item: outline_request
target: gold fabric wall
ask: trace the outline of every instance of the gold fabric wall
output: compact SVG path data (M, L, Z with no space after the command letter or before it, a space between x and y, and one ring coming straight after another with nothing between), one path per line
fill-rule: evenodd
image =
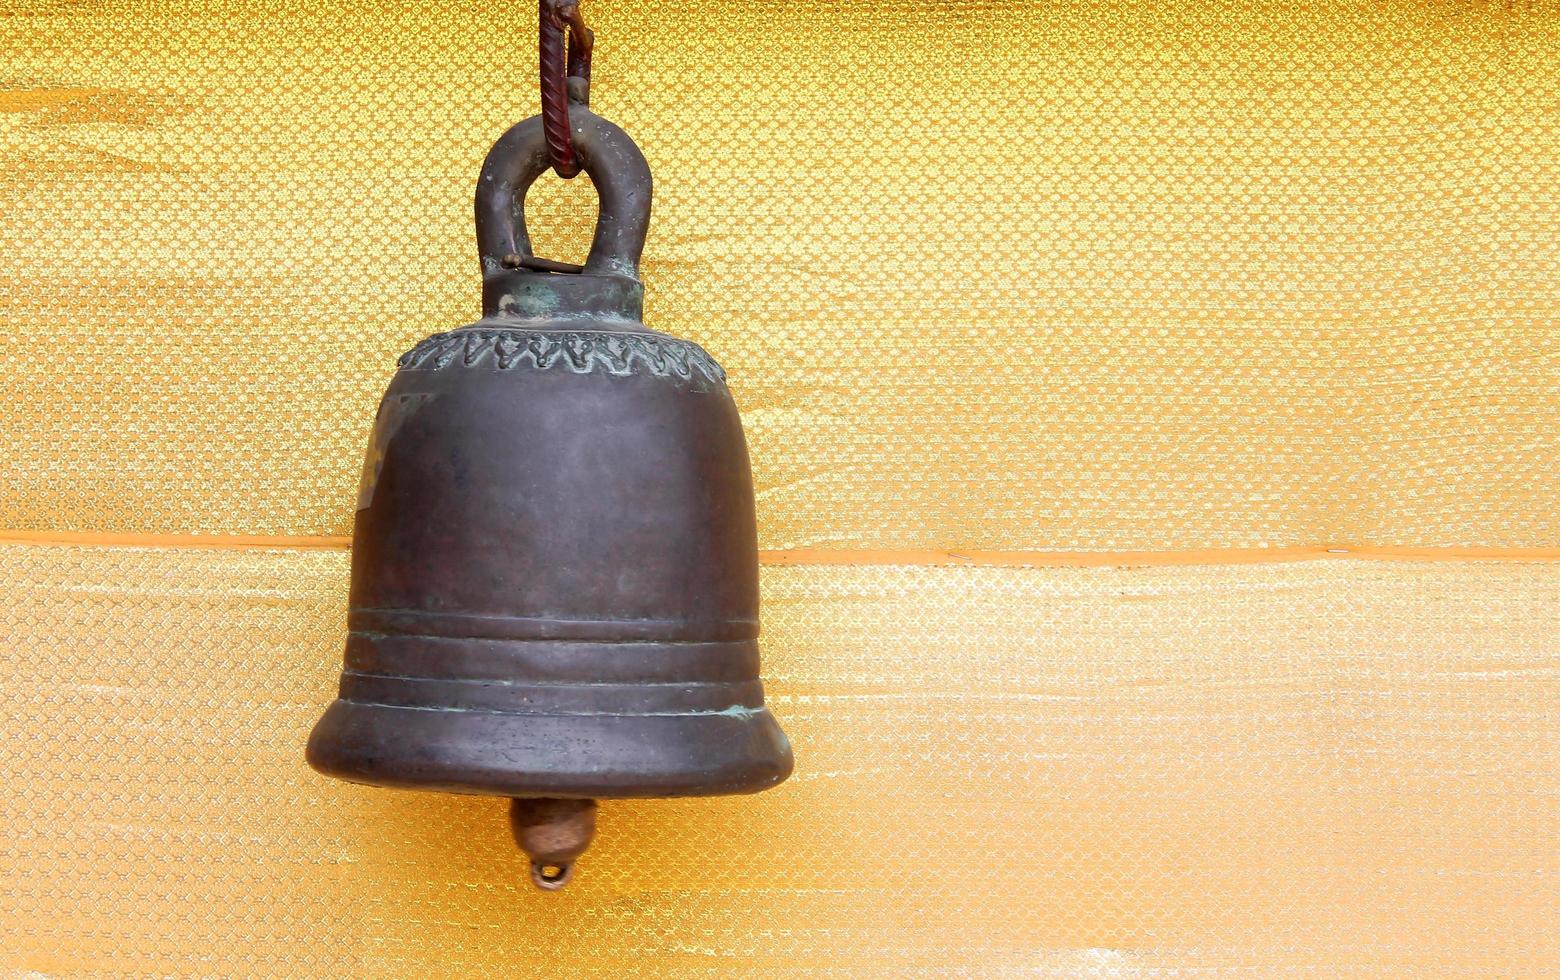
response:
M699 341L726 366L748 428L759 492L767 690L798 751L793 781L759 798L606 804L601 837L565 893L533 893L495 802L340 785L302 765L303 738L333 689L345 619L346 540L372 408L401 350L478 312L469 197L490 140L534 108L534 7L464 4L0 1L0 618L0 973L415 975L520 972L893 975L913 970L1040 975L1531 973L1560 968L1560 270L1560 4L1445 0L1354 2L586 2L599 39L594 105L637 137L657 175L646 275L651 325ZM545 255L580 255L595 213L588 185L550 181L533 194L532 220Z

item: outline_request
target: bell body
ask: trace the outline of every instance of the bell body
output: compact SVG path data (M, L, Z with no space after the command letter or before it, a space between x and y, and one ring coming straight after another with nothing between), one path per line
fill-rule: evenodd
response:
M714 360L690 342L640 330L543 329L500 319L430 338L405 357L382 402L363 478L355 527L348 637L340 695L313 732L308 759L333 776L379 784L518 796L664 796L755 791L779 782L790 771L790 751L764 703L758 674L757 555L750 469L738 413Z
M307 760L326 774L364 783L524 798L658 797L760 791L791 772L791 749L764 704L758 670L758 567L751 473L740 421L720 368L698 345L644 327L637 264L649 213L649 172L631 140L581 105L572 106L581 155L602 199L602 214L590 258L578 276L523 268L530 250L518 201L547 163L539 119L522 123L495 145L478 184L478 236L484 276L484 317L473 325L430 337L404 356L381 404L363 474L354 535L348 636L339 694L312 732Z

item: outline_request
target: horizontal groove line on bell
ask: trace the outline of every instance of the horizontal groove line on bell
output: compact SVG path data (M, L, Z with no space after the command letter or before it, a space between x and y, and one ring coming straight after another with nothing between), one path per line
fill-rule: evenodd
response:
M441 707L507 712L604 711L621 713L719 711L734 707L757 707L763 704L762 684L756 681L710 684L566 684L548 685L436 679L395 678L378 675L360 675L346 670L341 677L338 696L343 700L412 706Z
M623 683L658 682L676 683L692 677L711 682L739 682L758 679L760 656L756 639L703 642L634 641L628 644L603 641L469 638L349 631L344 647L345 668L374 674L480 680L521 677L568 683L590 682Z
M588 688L604 689L619 688L728 688L756 681L757 678L738 681L705 681L701 680L671 681L591 681L519 680L500 678L460 678L441 676L423 676L344 669L341 676L413 682L444 682L489 687Z
M388 639L414 637L434 641L456 641L480 643L514 643L559 644L581 646L660 648L665 647L718 647L736 643L756 642L756 638L743 638L727 640L694 639L672 640L648 638L610 639L579 637L500 637L480 635L436 634L391 631L349 628L349 635L360 636L376 639Z
M359 706L412 711L512 715L546 717L619 717L628 718L651 717L717 717L722 716L744 718L769 713L767 708L761 705L754 707L735 705L719 710L653 711L506 711L469 708L455 708L421 705L408 705L353 699L342 699Z
M402 635L459 636L469 639L562 640L574 639L619 642L630 640L666 641L689 640L709 642L757 638L758 633L757 619L693 620L624 619L620 620L581 620L541 617L496 616L471 613L432 612L421 610L358 607L349 610L348 625L350 630Z

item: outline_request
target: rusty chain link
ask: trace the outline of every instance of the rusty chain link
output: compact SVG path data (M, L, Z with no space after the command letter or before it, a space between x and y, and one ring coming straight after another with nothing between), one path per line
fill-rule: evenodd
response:
M551 162L559 177L572 178L581 171L573 142L568 111L568 78L577 78L589 82L594 33L586 26L578 0L539 0L539 23L540 83L543 123ZM565 60L565 38L567 34L567 60Z

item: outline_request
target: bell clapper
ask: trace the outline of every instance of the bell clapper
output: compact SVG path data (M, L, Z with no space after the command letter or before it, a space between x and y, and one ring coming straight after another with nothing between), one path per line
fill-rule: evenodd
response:
M513 798L509 818L512 833L517 844L530 859L531 880L539 889L555 891L567 885L573 876L575 863L589 846L594 835L597 807L595 800L562 798Z

